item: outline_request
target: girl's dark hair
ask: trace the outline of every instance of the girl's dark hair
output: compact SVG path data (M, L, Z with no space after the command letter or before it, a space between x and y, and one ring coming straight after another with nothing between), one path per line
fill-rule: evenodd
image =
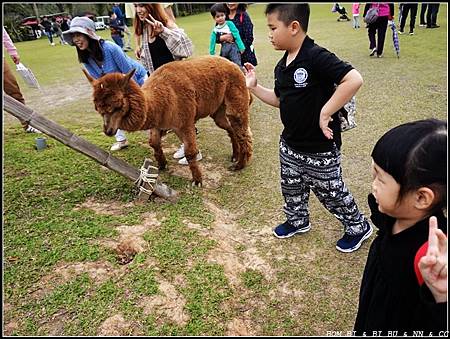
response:
M429 187L437 196L437 200L432 207L432 209L441 209L446 206L447 166L447 122L435 119L427 119L403 124L390 130L381 137L375 145L371 155L375 163L394 178L400 186L399 202L405 194L421 187Z
M230 13L230 11L228 7L225 3L216 3L210 8L210 12L213 18L214 16L215 18L216 13L225 13L226 17L227 20Z
M76 48L78 56L78 59L80 63L88 63L89 56L96 60L98 61L102 61L104 60L102 44L105 41L102 39L99 41L89 38L86 34L85 36L87 37L88 41L88 48L84 50L80 50L77 46Z
M310 10L309 4L306 3L302 4L268 4L265 11L266 16L273 13L278 12L278 20L282 21L287 27L292 21L298 21L302 29L306 33L308 29Z

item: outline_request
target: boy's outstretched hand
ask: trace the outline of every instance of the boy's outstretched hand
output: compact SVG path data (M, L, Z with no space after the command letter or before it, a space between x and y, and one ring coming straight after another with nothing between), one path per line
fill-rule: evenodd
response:
M432 216L429 221L429 230L428 249L426 255L421 258L418 265L423 278L425 282L435 298L436 302L447 302L447 237L438 227L436 217Z
M252 64L247 62L247 63L244 64L244 72L246 80L246 84L247 88L253 88L257 86L257 80L255 70L255 66Z

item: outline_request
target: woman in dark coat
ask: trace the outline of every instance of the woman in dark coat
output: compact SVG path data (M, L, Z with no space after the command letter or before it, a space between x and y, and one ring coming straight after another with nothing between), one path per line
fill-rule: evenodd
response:
M238 30L241 38L246 48L243 54L241 54L241 64L244 65L247 61L255 66L257 65L257 60L254 49L253 42L254 39L253 34L253 24L250 17L246 11L247 6L246 4L230 3L226 3L230 11L229 18L234 23ZM235 40L231 34L226 34L219 37L217 43L223 42L225 41L232 42Z

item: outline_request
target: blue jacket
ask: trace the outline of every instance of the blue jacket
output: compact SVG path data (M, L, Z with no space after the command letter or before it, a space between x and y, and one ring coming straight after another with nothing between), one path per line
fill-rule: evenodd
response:
M102 66L100 68L93 58L89 58L88 63L82 63L90 75L96 79L97 79L106 74L115 72L119 72L124 74L130 72L133 68L137 69L133 77L140 87L144 83L144 79L147 74L146 69L138 62L127 55L119 46L112 42L103 40L101 43L104 58Z

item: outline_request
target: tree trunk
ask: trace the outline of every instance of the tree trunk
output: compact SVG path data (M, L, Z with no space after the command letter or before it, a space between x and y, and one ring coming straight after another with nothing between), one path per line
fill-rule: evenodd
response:
M38 20L39 23L39 14L38 9L36 3L33 3L33 7L35 14L35 15Z
M65 12L65 5L60 3L56 3L57 9L58 7L59 12Z

